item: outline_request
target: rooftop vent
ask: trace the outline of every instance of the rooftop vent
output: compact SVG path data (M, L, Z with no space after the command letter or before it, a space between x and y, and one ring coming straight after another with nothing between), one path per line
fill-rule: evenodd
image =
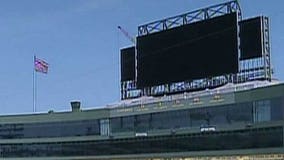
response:
M80 101L71 101L71 104L72 112L76 112L80 111L80 107L81 103Z

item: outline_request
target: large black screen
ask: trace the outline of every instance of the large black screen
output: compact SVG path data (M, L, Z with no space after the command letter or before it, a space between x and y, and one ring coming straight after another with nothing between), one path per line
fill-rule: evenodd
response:
M236 73L238 70L238 58L237 23L237 17L236 13L232 13L207 20L201 21L160 32L155 33L143 36L137 37L137 71L138 69L137 78L137 86L140 88L181 81L204 78L232 73Z
M134 80L135 78L135 47L131 47L127 48L121 49L121 81Z
M257 17L255 18L254 18L246 20L240 22L240 40L241 60L253 58L261 57L263 52L262 47L262 40L261 21L262 17Z

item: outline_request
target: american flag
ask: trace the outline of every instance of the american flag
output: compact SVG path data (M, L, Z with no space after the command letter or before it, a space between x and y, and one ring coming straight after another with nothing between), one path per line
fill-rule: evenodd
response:
M36 72L38 72L46 74L48 73L48 63L41 59L35 57L34 60L34 68Z

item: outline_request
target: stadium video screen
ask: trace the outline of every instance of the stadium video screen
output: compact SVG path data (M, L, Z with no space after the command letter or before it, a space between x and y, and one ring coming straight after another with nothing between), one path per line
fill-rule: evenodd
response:
M135 80L135 47L130 47L128 48L121 49L121 81Z
M188 80L205 78L232 73L236 73L238 69L237 17L236 12L222 16L216 17L211 19L193 23L175 28L160 32L154 33L148 35L137 37L137 86L140 88Z
M263 53L262 46L262 32L261 27L262 17L257 17L255 18L254 18L246 20L240 22L240 45L241 55L240 59L242 60L254 58L261 57Z

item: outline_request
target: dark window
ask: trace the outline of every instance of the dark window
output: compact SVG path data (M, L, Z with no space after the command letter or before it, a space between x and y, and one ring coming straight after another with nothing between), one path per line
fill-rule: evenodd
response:
M190 127L190 119L188 110L177 110L179 111L175 111L156 113L152 113L152 119L150 124L152 127L150 128L154 130L159 129L172 129L179 128Z
M123 117L122 120L122 125L123 131L133 131L134 129L134 117L133 116L129 116L127 117Z
M201 109L195 109L191 111L190 112L190 118L192 127L198 127L206 125L209 125L210 115L207 108L203 108Z
M111 127L111 131L114 132L122 132L122 118L124 117L118 117L116 118L112 118L110 121Z
M252 122L252 116L253 118L252 114L253 110L252 112L252 103L242 103L240 104L232 105L228 111L228 116L230 123L241 122L246 122L244 123Z
M160 113L153 113L152 115L152 119L151 124L152 128L150 128L154 130L159 129L164 129L171 128L171 125L170 127L168 123L169 119L168 116L168 112L162 112Z
M283 109L284 105L284 98L276 98L268 100L261 100L253 102L249 102L236 104L208 107L204 107L196 109L188 109L184 110L170 111L139 115L115 118L111 118L112 133L128 131L137 132L146 132L150 130L169 129L176 129L183 128L198 127L210 125L218 126L219 125L228 125L236 123L242 123L244 124L275 120L283 120L284 116Z
M220 106L222 107L218 107L210 108L209 111L208 115L209 117L210 125L214 125L229 124L230 119L229 119L230 117L228 115L228 110L232 107L230 106Z
M125 132L134 131L134 116L128 116L126 117L121 117L113 118L110 120L111 126L111 130L113 133L120 132Z
M254 106L253 113L254 118L254 122L258 122L269 121L271 120L271 109L270 100L259 100L261 101L256 101Z
M283 120L284 115L283 117L283 115L284 111L283 113L284 104L283 106L284 102L284 98L282 97L280 98L275 98L271 100L271 120L275 121L276 120Z
M44 137L55 137L74 136L95 135L99 135L100 133L99 122L98 120L88 120L84 121L60 122L41 123L21 124L4 124L0 125L0 138L2 139L23 138Z
M149 130L150 126L150 114L145 114L143 115L136 115L135 118L135 128L136 132L147 132Z

